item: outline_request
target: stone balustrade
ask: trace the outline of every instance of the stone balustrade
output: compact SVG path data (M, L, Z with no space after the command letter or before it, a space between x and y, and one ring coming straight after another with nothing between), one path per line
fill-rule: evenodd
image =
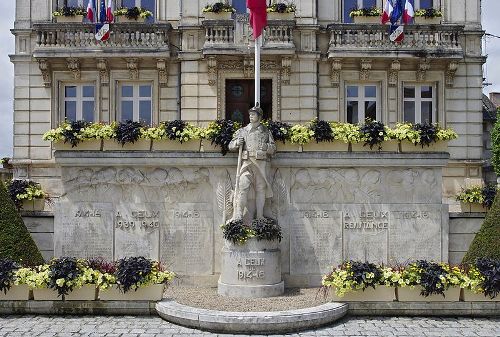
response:
M66 52L71 53L71 56L77 56L74 54L82 54L87 55L101 52L107 55L115 53L120 55L134 53L155 53L160 54L165 58L165 52L169 53L169 38L168 34L171 28L170 24L151 24L132 23L112 24L110 38L104 42L100 42L95 39L95 26L91 24L81 23L37 23L32 26L37 35L36 45L34 53L35 57L60 57Z
M400 44L390 41L389 27L381 25L345 24L333 24L328 26L328 31L330 32L329 57L363 57L369 54L372 56L394 57L396 53L398 57L428 56L432 57L459 58L463 56L463 49L461 45L460 37L463 30L463 26L435 25L409 25L404 27L405 38Z

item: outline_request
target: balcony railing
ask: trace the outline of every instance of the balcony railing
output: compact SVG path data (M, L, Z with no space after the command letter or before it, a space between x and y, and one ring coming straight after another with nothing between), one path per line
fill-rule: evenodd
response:
M460 58L464 55L460 40L461 34L463 30L463 26L433 25L409 25L404 27L405 39L400 43L391 42L388 26L376 25L342 24L332 24L327 27L330 32L329 57L362 57L366 56L393 57L396 55L399 57L411 56L430 57L453 58Z
M34 53L35 57L57 57L78 56L78 54L86 55L90 54L94 55L105 54L110 56L114 54L125 56L145 55L143 53L149 53L163 57L169 56L169 38L168 33L171 28L171 24L146 24L128 23L112 24L111 29L110 38L104 42L100 42L95 39L95 26L91 24L81 23L37 23L32 26L37 35L36 47Z
M252 36L252 30L249 24L248 15L236 15L235 20L206 20L202 22L205 29L205 42L203 48L204 54L222 54L241 53L253 48L254 44ZM277 53L284 54L293 54L295 51L295 45L293 39L293 32L295 25L295 20L270 20L263 34L263 42L262 53L267 54Z

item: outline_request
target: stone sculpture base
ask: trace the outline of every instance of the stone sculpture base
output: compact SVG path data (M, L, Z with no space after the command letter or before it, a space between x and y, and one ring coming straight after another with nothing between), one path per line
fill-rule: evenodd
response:
M256 298L278 296L284 293L284 284L281 273L281 254L278 241L272 241L249 239L245 244L241 245L225 241L221 256L222 264L221 275L218 284L218 293L223 296L236 297Z

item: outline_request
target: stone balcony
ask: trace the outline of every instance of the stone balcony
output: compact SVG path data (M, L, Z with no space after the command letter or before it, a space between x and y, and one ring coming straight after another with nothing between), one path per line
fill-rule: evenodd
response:
M409 25L404 27L405 37L403 42L397 43L390 41L389 35L389 27L378 24L374 25L358 24L332 24L327 27L330 34L330 38L328 54L328 58L364 58L368 57L383 58L387 59L417 57L425 58L458 59L462 58L465 53L461 44L461 36L463 32L463 26L451 25Z
M203 47L203 55L240 55L253 53L254 43L252 36L252 30L249 24L248 15L244 14L237 14L234 19L228 20L204 20L202 23L205 30L205 41ZM262 54L266 55L291 55L295 54L295 45L293 39L293 33L295 26L295 20L268 20L268 25L265 29L263 36Z
M95 38L95 26L87 23L33 23L33 29L37 36L36 45L33 54L35 58L47 58L110 57L142 57L166 58L170 57L169 38L168 34L172 27L168 24L119 23L111 25L111 37L105 42L98 42Z

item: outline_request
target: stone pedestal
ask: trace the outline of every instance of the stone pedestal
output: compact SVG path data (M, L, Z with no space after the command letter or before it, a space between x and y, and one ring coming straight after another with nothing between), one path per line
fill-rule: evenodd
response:
M281 273L281 254L278 241L271 241L251 239L242 245L237 245L225 240L221 258L222 262L221 275L218 284L218 293L224 296L235 297L258 298L278 296L284 293L284 284Z

